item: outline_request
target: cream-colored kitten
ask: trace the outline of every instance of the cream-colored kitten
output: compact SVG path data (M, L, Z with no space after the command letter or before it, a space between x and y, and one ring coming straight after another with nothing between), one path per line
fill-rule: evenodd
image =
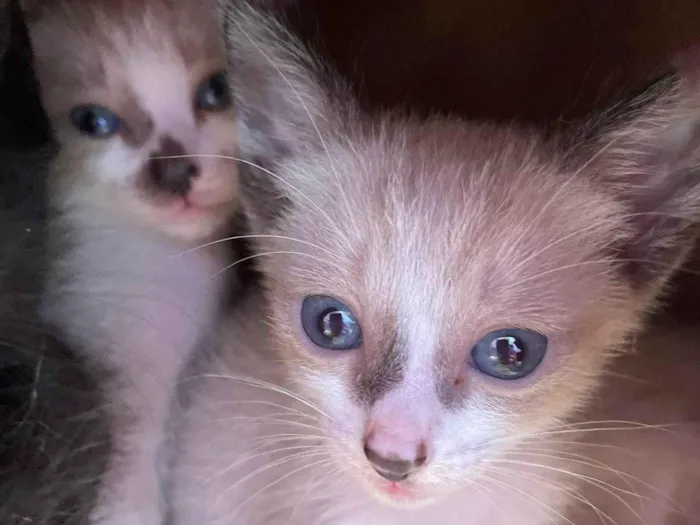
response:
M232 6L227 28L243 126L239 147L259 168L242 175L242 199L255 233L263 284L233 316L221 334L221 349L204 359L183 386L189 407L179 437L171 500L175 525L426 525L526 525L604 523L623 525L699 522L691 510L700 478L698 429L681 424L697 420L697 409L679 393L700 381L696 342L679 333L669 344L638 337L638 351L617 361L616 391L600 390L616 357L624 354L669 275L689 251L700 214L700 91L689 68L680 79L667 79L627 107L619 107L586 126L572 139L546 140L533 131L436 118L425 122L396 116L367 116L357 110L351 96L282 27L246 6ZM676 380L677 392L665 390Z
M156 461L176 379L184 362L216 316L226 258L219 247L191 250L215 238L235 213L239 181L235 164L226 158L235 151L236 131L235 116L227 79L225 48L214 2L154 0L46 0L26 6L42 98L60 148L49 175L50 199L53 210L51 229L52 268L42 312L48 321L57 326L72 346L114 369L116 381L106 386L113 410L116 450L92 521L117 525L155 525L161 521L160 488Z

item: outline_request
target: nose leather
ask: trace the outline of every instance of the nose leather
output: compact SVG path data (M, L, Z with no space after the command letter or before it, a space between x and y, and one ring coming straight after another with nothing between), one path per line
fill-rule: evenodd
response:
M199 174L199 167L191 158L183 156L187 154L181 143L170 137L162 137L160 149L152 155L148 167L150 179L154 186L159 190L178 195L186 195L191 188L192 182Z
M186 195L191 188L193 179L198 175L198 167L188 159L184 158L152 158L150 164L151 178L157 188L167 192L179 195Z
M365 447L365 455L372 465L376 472L385 478L391 481L401 481L407 478L413 471L422 466L425 462L425 457L420 457L415 460L408 460L397 458L390 458L384 457L377 453L369 447Z

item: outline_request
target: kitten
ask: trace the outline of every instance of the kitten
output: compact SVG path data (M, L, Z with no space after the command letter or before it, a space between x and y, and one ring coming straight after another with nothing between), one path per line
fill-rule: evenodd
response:
M53 211L50 234L52 265L42 311L46 320L58 328L70 346L82 349L89 358L109 366L116 378L105 388L113 409L116 449L92 521L109 524L159 524L161 517L158 450L162 441L174 384L184 362L217 314L226 259L221 246L197 247L216 238L236 212L237 170L227 157L235 150L236 126L226 71L226 53L214 2L153 0L47 0L25 5L42 99L60 148L49 175L49 197Z
M199 362L182 388L189 405L176 454L171 501L174 525L212 524L453 525L538 525L550 523L698 523L696 518L657 496L676 484L676 506L690 503L699 482L697 439L666 431L639 438L640 424L597 420L654 417L652 422L677 423L690 416L691 398L668 414L654 409L673 405L668 397L653 401L648 414L637 414L647 401L628 404L619 398L594 412L580 412L591 400L610 401L596 394L609 366L640 326L670 274L689 251L699 214L700 90L690 76L664 82L626 108L619 107L582 130L575 140L544 140L534 131L437 118L423 122L398 116L367 116L356 110L351 95L280 26L249 7L233 5L226 22L242 124L238 147L262 169L241 175L242 200L255 234L263 285L231 318L221 334L221 349ZM666 380L686 388L697 384L700 374L694 339L654 345L642 370L652 384L662 363ZM641 455L642 494L639 499L607 446L630 448L620 466ZM616 494L631 507L584 492L589 484ZM663 391L662 386L635 388L633 381L619 396ZM568 522L580 503L591 512L584 519ZM596 450L613 465L595 470ZM623 426L627 432L602 431ZM677 450L686 454L666 461Z

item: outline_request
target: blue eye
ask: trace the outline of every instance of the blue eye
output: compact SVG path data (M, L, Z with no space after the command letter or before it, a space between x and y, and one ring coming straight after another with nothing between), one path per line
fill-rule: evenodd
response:
M510 380L522 378L534 371L542 361L547 350L548 340L544 335L532 331L519 329L504 329L492 332L480 340L472 350L471 354L473 363L478 370L487 375L499 379Z
M198 109L213 111L224 109L231 105L231 95L228 80L225 72L218 72L207 79L198 90L195 96L195 104Z
M121 126L121 122L119 118L116 114L105 108L97 105L83 105L75 107L70 111L69 116L70 121L77 130L86 135L99 139L108 138L118 132Z
M351 350L360 346L362 342L362 331L357 319L349 308L341 302L329 296L318 295L306 297L303 301L301 315L302 326L306 334L313 343L320 347L332 350Z

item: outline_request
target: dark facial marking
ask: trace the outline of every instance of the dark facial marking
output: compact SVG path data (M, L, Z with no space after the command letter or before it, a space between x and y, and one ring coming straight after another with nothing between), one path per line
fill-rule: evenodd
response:
M395 338L385 352L375 359L371 359L361 365L357 379L356 394L359 400L370 407L389 391L400 383L403 378L407 356L401 350L403 346Z
M127 99L121 106L119 112L123 122L122 135L125 142L132 147L140 147L146 143L153 133L154 125L148 113L142 109L136 100L129 95Z
M187 154L182 144L166 134L161 140L161 146L159 150L153 153L148 164L148 174L151 183L155 189L171 194L185 196L191 188L192 180L199 175L199 168L196 160L189 157L182 157Z
M435 373L438 397L445 408L450 409L455 409L460 407L468 395L467 385L469 379L467 373L463 366L446 352L440 352L435 364Z

